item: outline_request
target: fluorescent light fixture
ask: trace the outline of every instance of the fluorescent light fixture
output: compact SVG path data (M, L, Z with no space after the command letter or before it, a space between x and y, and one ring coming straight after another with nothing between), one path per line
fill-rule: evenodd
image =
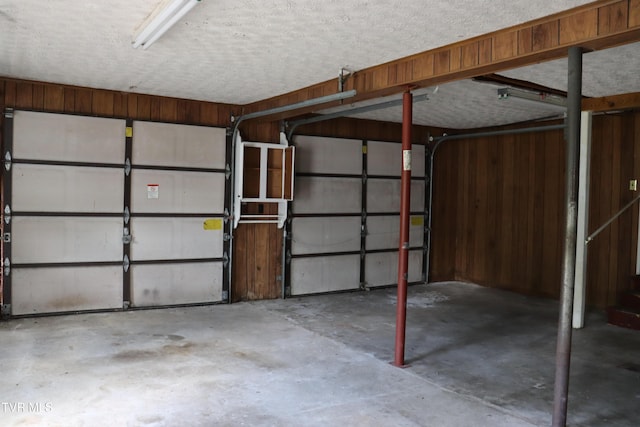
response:
M131 45L135 48L142 46L143 49L146 49L157 40L179 20L197 4L202 0L164 0L143 24L142 28L133 41Z
M502 88L497 90L499 99L517 98L535 102L553 105L565 108L567 107L567 101L565 97L541 92L535 92L514 88Z

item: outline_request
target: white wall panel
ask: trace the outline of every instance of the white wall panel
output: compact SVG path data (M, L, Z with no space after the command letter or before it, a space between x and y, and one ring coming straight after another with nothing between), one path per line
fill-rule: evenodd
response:
M356 255L349 255L303 258L293 259L291 263L291 291L292 295L298 295L320 293L341 290L355 289L359 288L360 260L360 254Z
M133 125L132 164L167 166L194 167L224 169L225 163L226 129L220 128L139 121L135 121Z
M111 309L122 308L123 294L122 276L123 272L123 266L99 267L67 267L45 268L12 268L12 314L16 315L102 309Z
M216 302L221 300L222 292L222 262L209 262L206 263L172 264L150 265L132 265L131 270L131 285L132 305L137 307L210 302Z
M61 212L103 212L110 213L123 211L124 187L124 170L117 168L109 168L16 164L12 166L13 188L13 203L12 207L14 211Z
M400 212L400 197L401 183L400 179L369 179L367 185L367 212ZM422 212L424 209L424 181L411 180L411 191L410 210L413 212Z
M305 213L361 213L361 200L362 184L360 179L331 178L309 177L298 177L296 180L296 193L293 204L293 212L298 214Z
M292 254L326 253L335 252L360 251L361 227L361 221L360 217L338 217L322 218L316 217L314 218L294 218L292 224Z
M365 280L368 286L381 286L397 284L398 278L398 251L394 252L376 253L366 255L365 264ZM422 280L422 250L409 251L408 270L408 282L417 282Z
M307 136L296 136L294 141L296 146L296 172L318 173L362 174L362 143L360 140Z
M123 231L123 223L122 218L60 217L13 217L12 242L12 263L85 262L112 261L121 261L123 257L122 239Z
M23 111L16 111L14 115L14 158L45 160L95 162L124 164L125 156L125 120Z
M367 141L367 167L369 175L377 175L396 176L400 177L402 165L402 147L400 143L396 143L376 141ZM425 172L424 146L415 144L412 147L412 176L423 177Z
M389 249L395 249L399 247L399 239L400 217L399 216L367 216L367 227L366 250ZM411 247L423 246L423 216L412 216L410 220L409 237L409 242Z
M225 176L221 173L168 171L156 170L134 170L132 172L132 212L137 213L222 213L224 209L224 194ZM149 198L148 184L159 184L158 198Z
M158 260L181 259L212 258L222 257L223 230L205 230L203 225L206 218L157 218L133 217L131 221L132 242L131 247L131 260Z

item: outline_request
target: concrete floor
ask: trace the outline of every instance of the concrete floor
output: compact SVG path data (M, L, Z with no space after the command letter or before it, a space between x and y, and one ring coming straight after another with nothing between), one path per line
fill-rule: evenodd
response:
M10 320L0 323L0 365L4 376L0 384L0 424L4 426L42 425L55 426L257 426L525 426L550 424L557 313L557 303L462 283L441 283L410 287L408 307L407 360L411 366L403 370L391 366L395 328L395 293L393 289L227 305ZM605 325L604 315L592 312L586 329L574 332L569 423L573 426L639 426L640 420L640 332Z

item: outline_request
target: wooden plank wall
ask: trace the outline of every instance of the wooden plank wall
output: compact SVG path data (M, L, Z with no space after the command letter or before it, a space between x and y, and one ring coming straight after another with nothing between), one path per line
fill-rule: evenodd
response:
M564 193L565 147L562 130L542 133L451 141L440 147L437 155L434 182L433 238L431 280L463 280L531 295L558 298L560 290L564 215ZM590 231L595 230L639 193L628 191L629 179L640 178L640 112L594 116L590 202ZM614 304L619 293L631 287L627 277L634 273L637 239L638 205L624 214L589 245L587 305L602 308Z

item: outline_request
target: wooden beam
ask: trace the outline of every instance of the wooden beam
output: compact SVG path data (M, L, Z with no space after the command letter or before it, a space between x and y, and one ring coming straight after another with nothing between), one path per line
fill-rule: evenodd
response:
M640 92L639 92L603 97L599 98L593 98L583 99L582 104L582 110L587 111L598 112L616 110L623 110L627 109L640 108Z
M624 44L640 41L640 0L607 0L598 1L529 22L368 68L353 73L345 83L344 90L356 89L358 94L348 102L356 102L400 93L408 87L426 87L566 57L569 47L579 46L587 50L600 50ZM249 104L244 106L244 114L290 104L336 93L338 89L338 76L336 78L285 94ZM275 120L284 119L316 111L319 107L315 106L261 118L260 120ZM338 106L339 101L321 107Z

